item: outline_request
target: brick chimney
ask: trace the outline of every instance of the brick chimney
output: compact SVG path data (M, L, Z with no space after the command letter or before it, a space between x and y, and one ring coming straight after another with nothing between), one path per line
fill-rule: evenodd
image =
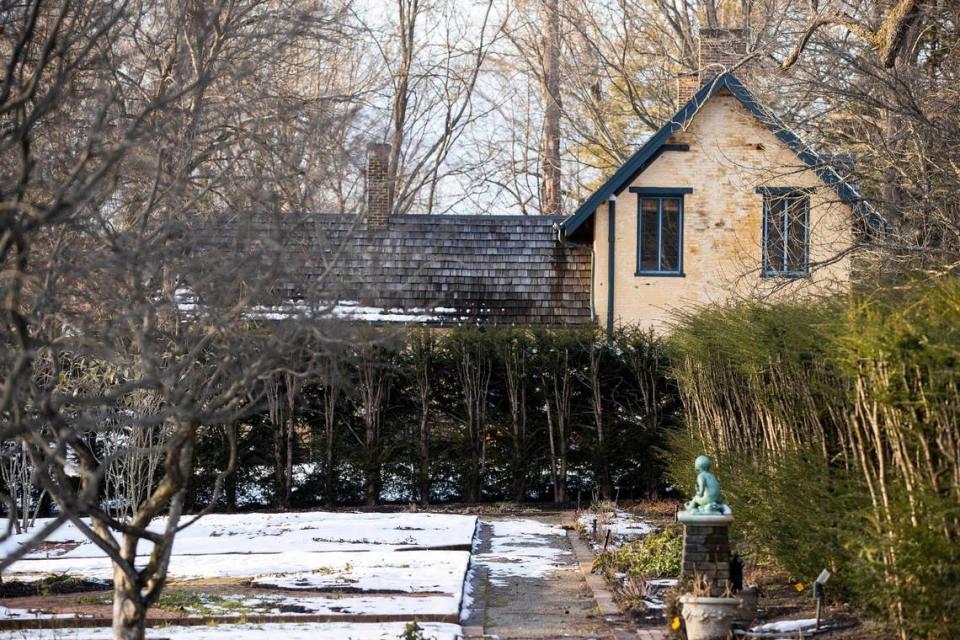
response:
M746 29L717 28L713 29L704 28L700 30L698 46L698 71L679 73L677 81L678 108L686 104L704 84L714 79L717 75L733 69L746 55L748 35Z
M693 98L700 86L700 75L698 71L691 72L682 72L677 75L677 108L680 108Z
M367 215L366 220L368 228L382 228L386 227L393 205L394 188L389 176L389 159L392 145L384 143L368 143L367 149L366 187L367 199Z

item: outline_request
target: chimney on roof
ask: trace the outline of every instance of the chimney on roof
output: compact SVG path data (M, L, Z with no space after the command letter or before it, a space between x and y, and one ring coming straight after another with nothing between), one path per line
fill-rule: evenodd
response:
M700 30L698 42L698 71L679 73L677 80L678 109L688 102L704 84L711 81L723 72L732 70L746 57L748 34L747 29L715 28L716 29L704 28Z
M366 220L368 228L386 228L393 206L394 186L389 175L389 159L392 145L384 143L368 143L367 149L366 185L367 203L367 215Z

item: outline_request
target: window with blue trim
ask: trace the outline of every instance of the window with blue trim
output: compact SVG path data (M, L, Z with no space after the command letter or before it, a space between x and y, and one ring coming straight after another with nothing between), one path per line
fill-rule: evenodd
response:
M683 193L689 189L664 190L663 194L638 190L638 228L637 275L682 275L683 213Z
M802 277L809 274L809 197L804 191L789 189L772 189L763 191L764 198L763 239L763 276Z

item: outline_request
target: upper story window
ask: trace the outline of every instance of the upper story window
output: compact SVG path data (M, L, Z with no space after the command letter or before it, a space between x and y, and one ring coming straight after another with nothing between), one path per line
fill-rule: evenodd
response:
M776 188L774 189L757 189L763 196L763 276L802 277L809 274L809 196L805 190L793 188Z
M666 276L676 276L683 275L683 195L692 191L688 188L630 188L638 196L638 210L637 275Z

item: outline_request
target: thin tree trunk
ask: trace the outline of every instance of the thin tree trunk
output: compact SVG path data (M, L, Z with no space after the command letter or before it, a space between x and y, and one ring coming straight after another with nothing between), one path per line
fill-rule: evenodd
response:
M544 104L542 175L542 214L547 215L558 215L562 212L561 195L560 125L561 111L560 82L560 21L559 0L545 0L543 7L545 13L543 22L544 26L543 98Z
M292 496L293 474L294 444L294 436L295 432L294 425L294 418L291 411L287 417L285 430L286 440L286 447L284 477L284 496L282 508L286 511L290 508Z
M392 108L393 124L391 135L391 147L388 168L388 175L394 195L393 208L397 207L396 199L399 192L399 168L407 122L407 112L410 100L410 79L414 53L416 24L420 9L418 0L397 0L398 16L398 31L400 51L398 67L394 81L395 89Z
M603 399L601 381L602 347L595 342L590 345L589 366L588 373L590 378L591 394L591 405L597 437L597 443L594 455L594 469L602 498L609 501L612 497L612 490L608 463L604 429L603 406Z
M420 504L425 507L429 505L430 501L430 491L431 487L430 478L429 433L428 402L426 398L421 397L421 410L419 436L419 492Z
M328 426L325 429L325 503L328 508L333 508L336 504L336 478L334 466L334 462L333 429Z
M112 627L114 640L144 640L145 636L146 607L142 604L138 585L131 583L127 574L118 567L114 565L113 576L114 583L113 594L113 619Z
M372 507L378 505L381 489L381 469L380 432L382 424L382 414L387 401L390 383L375 353L361 353L360 374L360 388L363 404L363 413L365 428L365 457L364 466L366 505Z
M554 500L556 503L559 492L559 478L557 466L558 458L554 432L553 419L550 401L548 397L545 407L547 416L548 436L550 452L550 469Z
M334 370L332 363L328 363L328 368L325 375L326 381L324 388L324 441L325 503L328 508L333 508L336 504L336 498L337 482L334 461L334 443L336 420L336 410L340 392L340 386L337 381L338 372Z

